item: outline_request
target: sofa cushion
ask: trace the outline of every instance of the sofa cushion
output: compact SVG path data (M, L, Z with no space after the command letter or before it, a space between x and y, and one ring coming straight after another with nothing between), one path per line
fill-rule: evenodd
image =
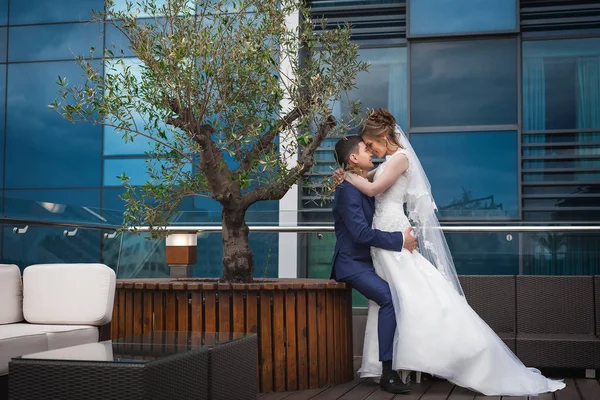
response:
M0 324L7 324L23 321L22 303L23 305L23 296L20 269L15 265L0 264Z
M8 373L8 363L11 358L18 357L23 355L98 341L98 328L93 326L69 325L40 325L24 323L17 323L0 326L0 375L4 375Z
M105 264L40 264L27 267L23 273L23 311L24 317L28 322L36 324L81 325L94 325L98 326L106 324L111 320L112 316L116 282L115 272Z

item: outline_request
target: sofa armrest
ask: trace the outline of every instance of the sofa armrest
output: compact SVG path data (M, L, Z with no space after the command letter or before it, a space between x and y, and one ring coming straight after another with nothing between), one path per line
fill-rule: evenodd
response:
M115 271L103 264L91 264L40 264L27 267L23 273L23 311L24 317L29 323L42 324L88 325L100 326L110 322L112 318L116 281Z
M17 265L0 264L0 324L6 324L19 322L23 320L23 311L22 313L23 297L21 274L20 270Z

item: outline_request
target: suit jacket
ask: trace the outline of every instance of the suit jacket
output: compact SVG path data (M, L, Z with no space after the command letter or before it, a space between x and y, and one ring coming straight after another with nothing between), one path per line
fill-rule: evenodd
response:
M403 236L401 232L385 232L371 228L374 214L374 199L363 194L349 182L345 181L336 188L333 205L334 226L336 237L336 244L332 262L333 266L331 275L332 279L340 280L369 269L374 269L371 257L370 248L375 247L393 251L401 251L403 246Z

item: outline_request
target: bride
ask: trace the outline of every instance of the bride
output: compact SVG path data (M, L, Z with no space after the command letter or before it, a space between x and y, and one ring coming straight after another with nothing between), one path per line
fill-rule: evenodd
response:
M376 169L373 183L350 172L345 178L367 196L375 196L375 213L372 227L384 231L404 231L413 221L419 244L418 251L393 252L377 248L371 250L376 273L389 283L396 314L397 328L394 340L393 369L420 371L444 378L457 385L488 395L532 395L559 390L566 386L563 382L545 378L538 370L526 368L504 343L473 310L465 300L444 235L435 214L436 207L431 194L429 183L418 159L407 138L387 110L379 109L372 112L362 125L359 134L373 154L386 160ZM369 301L369 306L362 364L358 374L362 377L380 377L382 369L378 356L377 324L378 305ZM406 202L408 217L403 211Z

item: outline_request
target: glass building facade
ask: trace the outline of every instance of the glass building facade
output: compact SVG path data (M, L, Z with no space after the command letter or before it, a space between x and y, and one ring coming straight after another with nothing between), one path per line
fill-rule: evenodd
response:
M482 224L597 224L600 220L600 40L599 7L580 1L545 2L533 0L315 0L310 2L315 19L325 15L330 27L347 21L353 26L353 38L360 46L360 57L372 64L368 73L361 73L349 98L362 100L364 108L388 108L407 132L429 176L443 224L459 225ZM134 67L137 61L117 33L101 24L90 23L90 10L104 7L102 0L0 1L0 183L3 194L1 206L4 217L93 222L118 219L123 210L119 175L125 171L136 184L145 181L144 153L149 145L143 141L125 144L117 132L105 127L68 123L46 107L58 95L57 76L65 76L76 85L82 78L73 56L114 44L123 48L127 62ZM460 274L600 274L600 254L597 234L540 233L449 233L447 237ZM83 231L65 240L62 228L33 228L23 235L13 234L14 225L3 226L0 253L2 260L24 266L35 263L100 261L121 267L120 277L168 276L164 263L164 243L133 236L115 240L95 231ZM254 233L251 239L255 255L255 277L281 276L282 263L289 263L296 276L329 277L335 235ZM330 202L320 203L311 191L299 185L297 202L260 202L248 214L249 223L277 225L285 213L297 215L298 224L331 224ZM221 276L221 244L218 232L200 236L195 276ZM177 223L220 223L220 206L210 199L198 198L184 201ZM312 174L329 176L335 167L332 149L337 139L329 137L315 155L319 162ZM348 111L347 103L334 106L338 116ZM297 254L279 250L297 248Z
M600 238L597 234L558 232L523 233L509 234L511 225L531 224L548 225L598 224L600 219L600 10L597 5L581 1L490 0L316 1L312 2L314 18L326 16L330 27L347 20L354 28L353 37L360 44L362 57L371 63L371 71L360 76L352 96L362 101L365 108L388 108L408 135L429 177L443 225L506 225L507 233L446 233L459 274L551 274L584 275L600 273L600 252L595 248ZM330 233L321 238L311 237L306 239L308 276L326 277L335 239ZM314 223L331 221L327 203L316 205L306 189L302 194L303 221ZM335 140L331 139L318 157L331 163L320 167L324 172L335 168L332 151ZM336 112L345 112L343 105Z

